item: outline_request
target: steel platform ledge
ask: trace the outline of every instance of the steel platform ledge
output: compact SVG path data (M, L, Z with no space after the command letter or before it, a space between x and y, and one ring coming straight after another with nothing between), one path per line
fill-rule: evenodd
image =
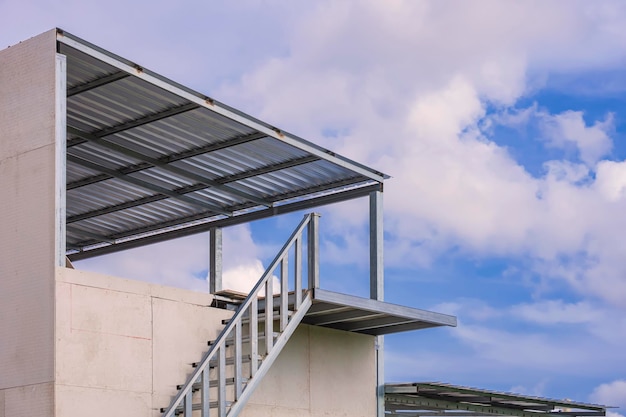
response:
M316 288L312 290L313 304L301 323L378 336L388 334L434 327L447 326L455 327L457 323L456 317L439 313L397 305L385 302L348 295Z

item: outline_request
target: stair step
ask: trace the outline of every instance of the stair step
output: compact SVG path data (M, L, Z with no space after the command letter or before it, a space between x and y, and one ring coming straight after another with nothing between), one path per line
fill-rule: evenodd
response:
M249 363L251 360L251 355L247 354L249 355L243 355L242 358L242 363ZM218 363L217 359L212 359L209 363L209 368L213 368L217 367ZM236 362L234 357L228 357L230 358L226 358L226 365L232 365ZM198 362L191 363L194 368L198 366Z
M192 391L197 391L201 389L202 386L203 385L199 382L192 384ZM210 380L209 383L209 387L213 388L218 386L218 380ZM226 385L233 385L234 383L234 377L230 377L232 378L226 378ZM242 381L245 385L248 381L248 378L242 378ZM177 390L181 390L184 386L185 385L177 385Z
M266 317L264 313L259 313L258 316L258 321L260 322L264 322ZM242 324L246 324L249 323L249 318L247 314L246 316L242 317ZM276 312L275 312L273 316L273 320L276 321L280 319L280 313ZM223 319L222 322L223 325L226 325L230 323L231 319ZM290 310L287 312L287 316L289 317L293 316L294 312L294 311Z
M234 338L232 337L228 337L225 342L226 346L232 346L234 343ZM258 335L258 340L265 339L265 333L263 332L259 332ZM250 342L250 338L251 337L247 336L246 337L242 337L242 343L248 343ZM278 337L282 333L278 332L273 332L273 336L274 338ZM215 341L208 341L208 345L210 346L214 345Z

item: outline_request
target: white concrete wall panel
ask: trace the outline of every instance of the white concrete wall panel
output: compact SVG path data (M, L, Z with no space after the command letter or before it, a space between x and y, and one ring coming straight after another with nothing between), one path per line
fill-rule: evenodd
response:
M244 417L284 417L288 416L325 417L368 417L376 415L376 400L375 396L376 378L374 337L311 326L301 325L251 398L242 415Z
M57 385L56 390L56 395L57 399L55 408L56 412L55 416L62 417L74 416L89 417L109 417L113 415L116 417L148 417L152 415L151 404L151 393L139 393L119 390L99 389L69 386L63 385Z
M0 291L2 298L0 310L0 389L53 381L53 322L54 300L52 279L54 267L53 245L54 239L53 210L47 215L40 210L41 206L46 206L52 197L53 178L48 179L45 174L52 167L51 158L55 155L53 145L0 161L0 189L2 193L0 204ZM38 195L31 191L38 189L42 192Z
M121 390L125 391L151 393L152 387L152 343L150 338L119 333L112 333L95 330L76 328L57 330L61 340L57 345L57 384L75 385L85 387ZM83 309L73 308L75 316L86 311ZM115 317L109 320L115 321Z
M216 337L222 327L221 320L231 316L233 312L209 307L213 298L210 294L199 293L77 270L57 268L57 300L56 321L57 365L56 370L57 392L56 396L57 416L69 417L85 415L81 408L71 406L74 401L92 401L106 412L115 411L116 415L140 416L145 415L160 416L159 408L167 406L176 392L176 385L183 383L192 370L191 363L199 360L203 352L208 348L207 341Z
M310 335L309 326L300 326L295 332L258 388L251 398L243 414L245 416L268 415L259 412L259 409L283 408L295 412L307 412L303 415L309 415L310 407L310 393L311 383L310 374L311 370L310 363ZM251 414L248 409L256 411Z
M0 51L0 120L1 132L0 160L11 157L54 143L55 121L55 70L56 36L55 31L50 31Z
M28 385L4 390L4 416L9 417L32 417L34 416L49 417L54 415L54 383L45 383L41 384Z
M311 326L310 330L311 398L311 417L332 416L370 417L376 415L376 387L375 338L370 336Z
M48 32L0 52L0 213L0 292L2 298L0 312L0 389L37 384L52 381L54 376L53 348L55 221L55 51L55 32ZM23 394L39 395L39 391L25 390ZM10 403L6 393L5 406Z
M150 296L62 282L57 282L57 317L56 380L58 384L84 387L147 393L152 393L152 332ZM66 270L69 274L74 271Z
M191 364L200 360L203 353L208 350L207 341L215 339L224 326L220 322L232 316L232 312L221 309L212 308L205 304L201 305L152 297L153 315L153 332L154 336L153 345L153 374L154 402L155 408L166 407L177 392L175 385L184 383L187 377L193 370ZM155 412L155 417L161 414Z

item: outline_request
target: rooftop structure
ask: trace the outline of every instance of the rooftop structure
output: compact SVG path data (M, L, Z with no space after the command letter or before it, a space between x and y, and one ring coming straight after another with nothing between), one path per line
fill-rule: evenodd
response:
M456 317L385 302L383 295L383 174L260 121L57 28L0 52L0 132L0 192L4 194L0 227L0 417L21 415L38 416L120 415L125 416L232 416L299 415L304 416L385 415L385 400L390 413L401 414L407 410L439 410L466 397L419 386L384 386L383 334L456 325ZM330 291L320 287L319 215L307 214L248 294L235 294L221 288L221 227L361 197L366 198L370 212L369 299ZM71 269L71 261L205 231L210 232L210 294L198 294ZM517 403L500 401L504 407L515 408Z

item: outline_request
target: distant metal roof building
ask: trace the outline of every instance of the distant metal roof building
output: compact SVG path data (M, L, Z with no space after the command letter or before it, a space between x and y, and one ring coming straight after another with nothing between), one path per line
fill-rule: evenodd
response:
M587 417L606 416L607 406L577 402L566 400L560 400L473 388L442 383L425 382L425 383L385 384L385 400L386 412L389 417L446 416L471 416L480 417L497 416L536 417L544 415L550 416Z
M219 227L367 195L370 191L381 190L386 175L267 124L204 95L187 88L59 29L57 33L58 52L67 57L67 246L70 259L79 259Z

